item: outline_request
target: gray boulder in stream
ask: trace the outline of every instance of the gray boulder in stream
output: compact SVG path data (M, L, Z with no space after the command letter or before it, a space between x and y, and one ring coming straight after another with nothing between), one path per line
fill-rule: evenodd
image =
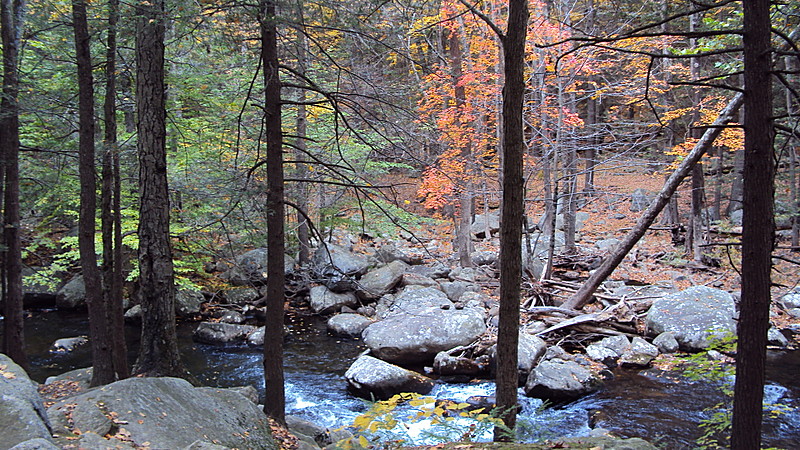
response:
M195 330L193 334L193 340L197 342L216 345L221 345L244 342L251 334L257 331L257 327L249 325L241 325L216 322L201 322Z
M332 316L327 323L327 328L333 335L346 336L356 338L361 337L363 330L371 324L373 323L373 320L360 314L345 313Z
M540 362L529 375L525 388L526 396L544 399L558 403L572 401L597 390L601 384L599 377L587 368L577 362L564 360L556 358Z
M363 331L363 339L374 355L384 360L398 364L428 364L432 362L437 353L461 346L470 344L485 332L484 311L478 308L448 309L431 307L423 309L418 309L395 313L383 320L372 324Z
M0 354L0 431L0 448L9 448L26 441L39 438L51 442L50 426L43 403L37 391L36 384L30 379L25 371L10 358L4 354Z
M704 286L695 286L682 291L655 300L647 314L646 323L647 329L655 335L671 331L682 349L689 351L705 349L715 337L720 337L730 334L734 334L736 330L736 307L733 297L728 292Z
M268 421L262 410L244 396L231 390L207 388L196 388L181 378L128 378L78 395L57 403L47 410L56 434L67 437L79 430L83 433L92 432L103 437L110 433L125 437L126 443L113 438L104 441L108 447L113 448L118 444L152 448L179 449L204 443L218 445L230 448L278 449L272 437ZM72 442L65 439L62 444Z
M365 398L387 399L398 393L411 392L426 394L432 390L433 386L432 380L417 373L367 355L361 355L345 373L348 389L355 395Z
M313 257L312 262L318 275L324 279L326 286L332 290L339 292L346 290L350 290L353 286L353 279L358 277L366 273L369 267L370 263L367 257L363 255L354 253L342 247L328 243L319 247L316 251Z
M318 314L325 315L337 312L344 306L351 307L356 307L358 304L358 300L352 292L346 292L338 293L331 290L325 286L320 285L312 287L309 292L309 303L312 310Z

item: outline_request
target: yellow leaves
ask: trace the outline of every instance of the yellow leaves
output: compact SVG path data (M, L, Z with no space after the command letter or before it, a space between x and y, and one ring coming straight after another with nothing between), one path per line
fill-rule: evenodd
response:
M0 375L7 379L14 379L17 377L14 373L6 371L7 367L7 365L0 365Z

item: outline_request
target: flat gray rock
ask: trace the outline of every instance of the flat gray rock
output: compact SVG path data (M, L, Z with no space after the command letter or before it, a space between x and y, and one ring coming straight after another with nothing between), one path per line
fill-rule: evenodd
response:
M111 416L130 439L125 443L139 447L182 449L201 441L231 448L276 449L266 417L258 407L242 395L226 389L195 388L185 380L165 377L161 378L129 378L77 395L52 406L48 411L54 426L54 432L62 436L70 435L75 430L91 430L99 424L98 415ZM109 441L112 447L118 442L113 439ZM71 442L65 439L64 444Z
M462 310L434 308L426 309L394 314L381 321L369 325L363 332L363 339L374 355L387 361L398 364L430 364L438 352L449 350L455 347L469 344L482 335L486 330L482 311L475 308L466 308Z

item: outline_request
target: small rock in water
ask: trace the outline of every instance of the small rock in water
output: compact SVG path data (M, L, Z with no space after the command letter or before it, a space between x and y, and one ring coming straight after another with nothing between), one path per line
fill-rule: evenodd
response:
M88 336L76 336L78 337L63 338L59 339L54 342L53 347L51 351L58 352L69 352L73 351L76 347L81 346L88 343Z

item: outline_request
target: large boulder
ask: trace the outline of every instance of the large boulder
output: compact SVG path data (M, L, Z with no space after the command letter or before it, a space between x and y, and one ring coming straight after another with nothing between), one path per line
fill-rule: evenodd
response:
M224 291L225 297L230 304L243 305L254 303L262 297L257 289L250 287L240 287Z
M244 342L251 334L257 331L257 327L249 325L242 325L214 322L201 322L195 330L193 334L193 340L197 342L215 345L221 345Z
M72 310L84 308L86 307L85 297L86 293L85 284L82 275L77 275L59 289L56 295L56 305L58 309Z
M122 442L115 437L105 440L106 446L113 448L120 443L137 447L182 449L199 442L232 448L276 449L267 418L262 410L241 394L226 389L196 388L186 381L178 378L129 378L78 395L57 403L47 410L57 435L67 436L91 431L102 437L112 432L126 441ZM70 440L64 439L63 444L69 444Z
M406 392L415 392L421 394L428 394L434 386L432 380L417 373L397 366L368 355L361 355L345 373L348 389L355 395L365 398L387 399L396 394Z
M335 335L345 336L355 338L360 338L364 329L374 322L373 320L360 314L346 313L338 314L330 318L327 323L327 327L328 331Z
M586 367L574 361L569 361L556 358L540 362L529 375L525 388L526 396L544 399L558 403L571 401L593 392L599 388L601 384L600 378Z
M227 280L232 284L237 286L256 285L262 285L266 283L267 279L267 266L268 252L267 248L256 248L236 257L233 266L222 274L221 277ZM285 274L293 273L295 261L290 255L284 255Z
M527 376L545 353L547 349L547 343L542 339L537 336L524 332L520 332L518 346L518 367L521 373Z
M398 284L409 267L405 262L399 260L395 260L382 267L367 272L359 281L357 287L357 293L361 298L373 300L379 298L388 292Z
M407 287L400 293L396 297L386 310L381 312L381 316L385 318L394 314L408 313L420 310L426 310L430 308L450 308L454 306L445 293L438 289L430 287L412 285Z
M467 292L480 292L480 286L472 282L459 280L454 281L441 281L439 284L443 292L446 294L447 298L454 302L460 301L461 297Z
M655 335L665 332L672 332L682 349L689 351L701 350L707 348L713 339L735 333L736 329L736 307L733 297L728 292L704 286L696 286L655 300L647 314L646 325L648 330Z
M349 289L352 285L349 281L367 272L370 265L368 258L363 255L354 253L342 247L330 243L320 246L314 254L312 262L318 275L327 280L328 287L336 291Z
M377 357L396 364L428 364L432 362L437 353L471 343L486 331L483 310L476 308L454 309L444 309L431 307L426 309L420 309L392 314L383 320L372 324L363 331L363 338L365 343Z
M178 317L190 317L200 312L202 303L204 303L205 299L202 293L197 290L177 288L176 290L175 301L175 312Z
M10 448L16 445L32 439L40 438L50 442L51 438L50 425L43 403L37 391L36 384L30 379L25 371L10 358L4 354L0 354L0 431L0 448Z
M402 250L397 248L395 244L390 242L381 246L376 252L375 257L379 261L387 264L394 261L401 261L407 264L420 264L423 262L421 258L417 256L408 254Z
M339 311L343 306L354 307L358 305L358 301L354 294L350 292L338 293L331 290L323 285L311 287L309 294L309 301L311 309L318 314L327 315Z

